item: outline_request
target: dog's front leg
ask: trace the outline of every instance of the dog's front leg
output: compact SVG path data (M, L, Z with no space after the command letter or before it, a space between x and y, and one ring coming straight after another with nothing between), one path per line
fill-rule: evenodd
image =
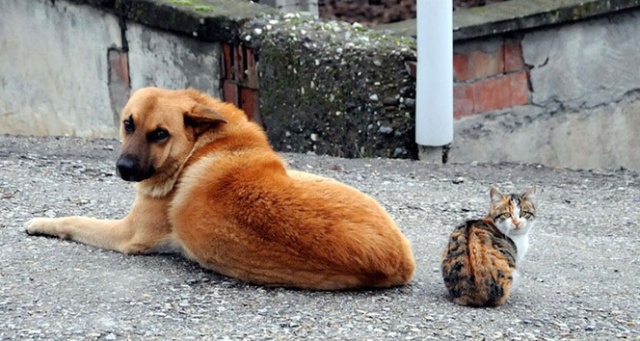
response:
M156 251L165 248L171 243L171 229L166 217L166 200L146 197L138 197L134 203L130 212L125 218L118 220L102 220L93 218L76 216L59 218L35 218L26 223L26 233L33 235L44 235L73 240L89 245L131 254L143 254Z
M56 218L35 218L26 223L26 233L33 235L44 235L66 239L70 239L82 243L106 249L114 250L125 253L137 253L129 245L135 231L129 225L125 219L117 220L103 220L92 218L76 216Z

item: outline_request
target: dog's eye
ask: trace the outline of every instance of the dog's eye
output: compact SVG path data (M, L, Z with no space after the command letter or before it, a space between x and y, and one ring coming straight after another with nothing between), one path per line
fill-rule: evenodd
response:
M152 143L161 142L169 138L170 136L169 132L166 130L161 128L157 128L157 129L147 134L147 140Z
M135 126L131 118L129 118L123 121L123 127L126 133L131 133L135 130Z

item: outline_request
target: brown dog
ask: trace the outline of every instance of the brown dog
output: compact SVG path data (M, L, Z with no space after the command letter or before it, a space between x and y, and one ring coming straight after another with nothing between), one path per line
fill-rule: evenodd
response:
M134 93L121 114L122 151L117 163L118 174L126 181L136 181L137 195L129 214L121 220L100 220L86 217L36 218L26 224L27 233L55 236L125 253L138 254L172 250L179 252L206 268L246 281L259 284L324 290L387 287L406 284L411 279L415 266L410 244L381 206L369 196L336 181L301 172L287 171L282 160L272 149L263 130L256 124L248 121L244 113L233 105L221 102L194 90L171 91L147 87Z

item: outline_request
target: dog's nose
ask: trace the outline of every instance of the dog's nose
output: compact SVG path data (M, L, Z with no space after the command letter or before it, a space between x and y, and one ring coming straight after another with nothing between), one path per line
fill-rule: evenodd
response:
M136 181L135 177L137 164L137 161L130 157L120 157L117 161L116 166L118 175L125 181Z

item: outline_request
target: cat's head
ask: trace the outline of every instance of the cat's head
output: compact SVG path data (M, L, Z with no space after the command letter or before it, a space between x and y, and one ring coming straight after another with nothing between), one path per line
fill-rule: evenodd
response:
M522 235L527 234L532 227L535 220L536 211L534 202L536 190L535 185L521 194L503 194L496 187L491 188L490 192L491 206L489 215L494 221L497 228L507 236Z

